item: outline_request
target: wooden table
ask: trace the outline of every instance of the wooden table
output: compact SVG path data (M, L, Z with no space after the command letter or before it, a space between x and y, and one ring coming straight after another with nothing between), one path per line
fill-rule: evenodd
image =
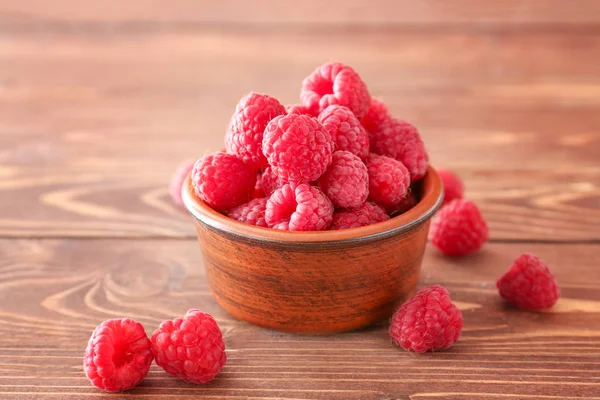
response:
M154 0L87 2L70 0L0 0L0 399L120 398L101 393L89 384L81 368L83 349L92 330L103 319L127 316L140 320L151 333L160 321L180 315L193 306L214 314L225 334L229 361L217 380L198 387L170 377L155 365L141 385L125 398L278 399L390 400L395 399L600 399L600 73L600 2L595 0L383 1L377 7L366 1L251 2L173 0L159 4ZM288 103L297 101L300 81L318 64L337 59L356 67L374 94L387 102L394 114L414 122L421 129L434 165L455 169L466 181L467 196L479 203L491 229L491 240L480 253L461 259L445 258L429 247L423 265L421 285L444 284L465 314L465 328L461 339L450 351L417 355L398 350L389 340L386 323L364 331L328 336L299 336L263 330L233 319L215 304L206 283L191 219L170 204L166 185L178 162L221 148L224 129L239 97L252 90L270 93ZM559 304L547 312L520 311L503 305L494 283L516 256L526 251L540 255L554 270L563 292Z

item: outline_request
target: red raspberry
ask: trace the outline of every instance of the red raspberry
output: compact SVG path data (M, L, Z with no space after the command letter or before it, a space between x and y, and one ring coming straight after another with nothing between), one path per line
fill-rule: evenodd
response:
M287 114L291 114L306 115L313 116L310 111L307 107L301 104L291 104L293 105L289 105L285 106L285 107Z
M311 182L319 178L325 171L332 161L333 142L329 133L316 119L306 115L288 114L290 115L275 117L267 126L264 134L263 145L263 151L276 174L285 181L304 182Z
M331 228L333 230L345 229L366 226L387 220L390 218L386 213L384 209L374 203L366 202L357 208L346 210L341 210L334 213Z
M226 210L249 201L254 190L256 177L256 170L242 162L241 160L230 154L224 153L217 153L203 157L196 162L192 171L192 182L196 195L209 206L219 211Z
M361 122L362 125L366 130L369 134L373 133L379 130L382 124L386 121L392 118L386 105L381 101L373 97L371 100L370 106L367 113L364 117Z
M183 319L179 318L163 321L152 336L152 348L157 364L169 374L191 383L202 384L210 381L219 373L226 362L225 346L220 329L212 316L197 310L190 309Z
M358 156L362 159L366 159L369 155L369 138L365 130L352 112L347 107L336 105L330 105L318 115L318 121L328 130L335 145L337 150L341 150L348 151Z
M425 148L418 131L414 126L407 122L391 118L382 123L379 130L372 133L370 142L372 152L394 158L402 162L410 172L412 181L419 180L423 178L426 172L428 164L428 155Z
M113 319L102 322L92 333L85 351L84 362L84 368L86 375L93 385L100 389L110 392L119 392L130 389L139 384L149 371L153 358L150 341L142 325L131 319L125 318L123 319Z
M433 245L445 254L452 256L464 256L476 251L488 240L488 228L486 222L477 207L473 202L468 200L459 199L451 202L440 209L433 218L430 227L429 237Z
M450 348L460 337L463 325L463 317L461 312L452 302L447 289L438 285L423 288L413 297L403 304L393 316L390 330L390 334L394 342L399 346L408 351L423 352Z
M444 198L443 205L447 204L453 200L458 199L463 199L464 187L462 180L455 174L452 171L440 168L437 171L444 185Z
M319 179L317 183L321 190L327 195L334 205L338 207L349 208L357 207L365 202L369 194L369 177L367 168L360 158L348 151L336 151L332 157L332 163L325 172Z
M392 209L401 203L406 196L410 185L410 174L404 165L400 162L389 157L371 154L367 163L369 178L369 183L370 199L384 208L388 208Z
M549 268L537 257L533 255L525 253L516 259L508 271L497 281L497 285L500 295L508 302L520 308L536 310L552 307L556 302L560 296L560 289L556 284L555 279Z
M274 192L269 199L266 208L265 219L269 227L282 230L299 231L309 231L324 230L328 228L331 223L334 210L333 205L326 195L317 188L306 184L295 185L287 184Z
M356 116L360 120L366 114L370 104L371 98L367 87L358 74L350 67L338 62L324 64L319 67L302 82L301 97L302 102L314 115L318 114L328 106L333 104L337 104L348 107Z
M186 160L179 165L174 174L171 180L169 188L169 192L173 203L179 207L183 208L184 206L181 193L184 182L187 176L190 172L194 166L195 160Z
M271 195L274 191L283 186L285 182L274 173L271 167L267 167L257 180L257 187L259 184L263 194L261 197L267 197Z
M416 197L413 192L411 188L409 188L407 195L401 200L399 204L398 204L393 207L391 207L386 210L391 217L394 217L402 214L408 211L414 207L418 202Z
M265 94L251 92L240 100L232 117L226 136L226 144L227 152L237 155L245 163L254 165L261 169L267 167L268 163L262 152L262 143L264 130L269 121L275 117L286 113L284 106L280 104L278 100Z
M265 220L265 215L266 205L268 198L266 197L254 199L247 203L236 207L232 209L228 212L228 216L233 219L249 224L258 226L267 227Z

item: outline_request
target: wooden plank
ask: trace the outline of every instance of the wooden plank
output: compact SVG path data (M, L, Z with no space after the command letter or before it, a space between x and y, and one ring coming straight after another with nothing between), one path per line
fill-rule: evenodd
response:
M88 384L81 367L81 357L88 337L96 324L107 318L128 316L140 320L150 334L162 320L181 315L190 307L200 308L214 315L224 332L228 350L228 363L217 379L206 386L193 386L169 377L154 365L147 378L131 393L136 398L163 399L198 396L209 399L342 399L347 400L465 398L490 399L517 398L598 399L600 381L600 275L596 261L600 255L600 245L488 244L481 253L463 259L447 259L428 248L424 261L421 285L441 284L446 286L465 315L465 328L461 340L449 351L420 355L403 352L391 344L385 323L363 331L327 336L303 336L266 331L235 320L216 305L206 284L199 248L195 241L43 240L0 240L0 291L0 396L15 399L67 398L100 395ZM498 296L493 282L523 250L542 256L555 272L563 295L556 307L546 312L528 312L507 307Z

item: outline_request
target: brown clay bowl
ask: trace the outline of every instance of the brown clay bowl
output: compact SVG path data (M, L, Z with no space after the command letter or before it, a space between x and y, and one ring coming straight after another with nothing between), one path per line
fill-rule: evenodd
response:
M257 227L235 221L210 208L195 196L189 177L184 185L182 193L185 206L195 219L198 238L203 255L207 278L215 299L228 312L241 319L260 326L282 331L301 333L326 333L346 331L364 327L390 317L396 307L413 294L417 285L422 259L426 245L430 219L443 200L443 187L437 172L430 167L421 185L418 204L407 212L387 221L364 227L334 231L310 232L289 232Z

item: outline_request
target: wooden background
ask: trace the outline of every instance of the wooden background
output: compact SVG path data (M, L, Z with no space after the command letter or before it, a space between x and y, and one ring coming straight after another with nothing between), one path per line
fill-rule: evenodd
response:
M81 368L83 351L92 329L105 318L128 316L140 320L150 334L161 320L181 315L192 306L212 312L225 332L229 361L219 378L206 386L194 386L169 377L155 365L141 385L123 398L282 399L390 400L409 399L600 399L600 61L600 2L593 0L546 0L302 1L150 1L0 0L0 399L121 398L103 394L88 383ZM447 259L428 248L420 284L445 284L465 314L465 328L461 340L449 351L414 356L392 346L384 324L364 331L330 336L297 336L262 330L231 318L214 303L207 286L191 220L171 205L166 186L178 162L221 148L225 127L239 97L252 90L270 93L286 103L297 102L300 80L323 61L345 61L359 71L374 95L385 100L394 114L414 122L422 132L434 165L455 169L466 181L468 197L478 202L491 227L491 241L481 253L462 259ZM554 269L564 296L554 309L540 314L512 309L499 300L494 283L515 257L526 250L538 254Z

